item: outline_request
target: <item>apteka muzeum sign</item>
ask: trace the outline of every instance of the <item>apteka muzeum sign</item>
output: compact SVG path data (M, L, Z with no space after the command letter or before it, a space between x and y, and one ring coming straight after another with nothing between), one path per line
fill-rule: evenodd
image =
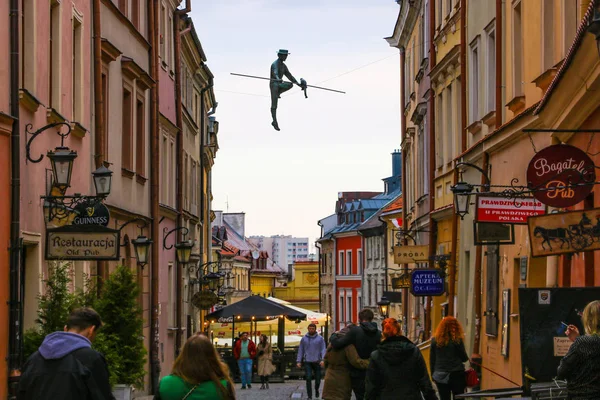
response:
M120 238L120 231L97 225L98 226L69 226L53 229L46 230L46 260L119 260Z

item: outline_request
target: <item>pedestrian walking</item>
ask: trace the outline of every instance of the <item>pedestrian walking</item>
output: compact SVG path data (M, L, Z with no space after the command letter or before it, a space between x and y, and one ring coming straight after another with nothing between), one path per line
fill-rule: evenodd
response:
M565 333L573 343L571 345L567 353L562 359L558 367L557 376L560 379L565 379L567 383L568 394L570 400L587 400L600 398L600 301L596 300L588 304L584 309L582 315L582 322L586 335L580 335L579 329L574 325L568 325Z
M438 389L441 400L450 400L452 394L455 396L464 393L467 386L464 362L469 360L464 344L464 331L459 321L454 316L446 316L440 322L432 339L430 349L430 367L432 370L432 377Z
M102 355L91 348L91 344L102 324L99 314L91 308L77 308L69 316L63 331L54 332L46 336L38 351L31 355L24 365L20 376L17 399L22 400L58 399L65 400L107 400L114 399L109 382L109 374L106 361Z
M297 364L298 368L302 368L302 362L304 366L307 392L308 399L312 399L312 391L311 382L314 376L315 384L315 398L319 398L319 392L321 377L321 369L324 365L324 359L326 351L326 346L323 337L316 333L316 324L312 323L308 325L308 333L301 339L297 357Z
M227 365L222 360L208 337L203 334L196 334L187 339L174 363L171 374L161 379L159 386L159 395L154 399L165 400L235 400L234 385L231 379Z
M358 316L360 325L351 327L348 334L338 337L332 338L331 343L334 349L341 349L349 345L354 345L361 359L369 359L372 352L376 350L381 340L381 333L376 325L373 321L374 315L372 311L368 309L364 309L359 312ZM363 400L365 393L365 383L366 371L352 366L350 370L350 374L352 382L352 389L356 398Z
M383 340L376 351L372 353L366 376L366 388L364 400L395 400L399 399L406 400L437 400L437 396L431 382L424 359L419 349L407 338L401 335L400 324L393 318L388 318L383 321Z
M242 385L240 389L252 388L252 372L253 360L256 356L256 346L254 342L248 338L248 332L242 332L240 339L235 344L233 352L234 356L237 361L240 372Z
M329 344L325 357L325 364L326 370L322 394L323 400L350 400L352 396L352 383L350 375L350 368L353 367L359 369L366 370L369 364L369 360L360 358L354 345L348 345L342 349L336 350ZM331 338L336 338L348 334L350 328L354 326L352 323L348 323L345 328L333 334Z
M257 371L261 379L261 385L260 389L269 389L269 376L276 370L272 362L273 356L272 348L270 344L266 335L262 334L259 343L257 347L258 350L257 357L258 362Z

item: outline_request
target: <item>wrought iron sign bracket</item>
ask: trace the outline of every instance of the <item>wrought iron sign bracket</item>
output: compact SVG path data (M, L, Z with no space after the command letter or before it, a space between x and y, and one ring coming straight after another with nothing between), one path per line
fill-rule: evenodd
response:
M26 161L29 161L33 163L37 163L41 162L44 156L42 154L36 159L31 158L31 145L34 139L39 135L49 129L57 127L63 125L68 129L66 133L61 133L60 130L56 132L61 138L61 147L64 147L64 142L65 138L69 136L71 132L71 127L69 123L65 122L58 122L49 124L39 129L34 132L30 132L34 125L28 123L25 128L26 134L31 135L27 141L26 146Z
M166 243L168 237L173 233L178 231L182 231L183 232L183 236L184 238L188 235L189 231L190 230L186 227L177 227L169 231L168 228L164 228L163 231L163 247L165 250L169 250L173 248L175 246L173 245L167 246Z
M48 209L47 221L58 220L62 220L70 217L74 213L76 213L75 208L82 204L89 204L89 206L94 206L104 200L104 196L87 196L75 193L77 194L70 196L40 196L44 201L44 207Z

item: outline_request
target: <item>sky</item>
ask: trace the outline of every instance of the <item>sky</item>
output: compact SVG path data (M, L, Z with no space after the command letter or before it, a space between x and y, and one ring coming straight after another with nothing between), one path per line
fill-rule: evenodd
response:
M399 53L382 38L392 35L399 8L393 0L227 0L193 2L191 15L207 58L207 63L215 77L215 95L218 102L216 117L219 122L219 148L212 174L213 210L246 213L246 236L283 234L309 238L311 243L321 235L317 220L333 214L338 191L383 191L382 179L391 175L391 153L400 147L400 93ZM231 72L268 77L271 63L276 60L278 49L288 49L291 53L285 64L298 82L302 77L310 84L346 91L342 94L308 88L308 100L297 86L282 95L278 105L277 116L281 131L275 131L271 125L269 85L267 81L231 76Z

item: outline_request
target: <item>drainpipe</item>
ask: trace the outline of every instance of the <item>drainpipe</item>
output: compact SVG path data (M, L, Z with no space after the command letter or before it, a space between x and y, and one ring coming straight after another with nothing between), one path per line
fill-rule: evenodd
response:
M94 128L94 144L95 150L94 159L94 163L97 169L102 165L106 157L104 153L106 146L105 132L106 128L104 125L105 117L104 103L102 85L101 31L100 0L93 0L93 50L94 92L95 101ZM97 288L99 294L103 283L107 278L108 269L106 261L97 261L97 271L98 283Z
M476 246L475 267L474 275L475 315L475 332L473 346L473 350L471 358L474 361L481 364L482 357L480 353L481 324L482 312L481 280L482 274L482 245ZM489 168L489 154L485 152L483 154L482 170L487 172ZM481 185L489 184L484 176L482 174L481 181Z
M495 81L496 85L495 102L495 108L496 112L495 121L495 126L497 130L502 124L503 105L502 104L502 66L503 54L502 50L503 42L503 32L502 34L503 27L502 14L503 0L496 0L495 35L496 44L495 55Z
M456 267L458 240L458 215L453 211L452 216L451 236L452 234L451 245L450 261L448 265L449 272L448 277L448 313L451 317L455 315L455 306L454 301L455 293ZM453 176L453 183L455 186L458 181L458 170L454 167Z
M156 11L158 7L158 0L148 0L148 17L150 50L150 74L156 85L150 90L151 104L151 115L150 126L151 138L150 143L151 165L158 166L160 161L159 154L158 91L159 85L158 62L158 40L156 26ZM151 315L150 351L151 355L150 369L152 393L157 394L160 374L159 347L159 262L159 244L151 245L151 305L150 309ZM152 222L151 229L155 243L159 240L159 225L160 221L159 208L159 168L152 168L150 175L150 202Z
M11 209L10 242L10 269L9 320L9 354L8 363L10 382L20 375L19 369L22 361L22 317L20 295L20 289L22 274L20 262L21 241L20 236L20 155L19 87L19 0L10 0L10 110L13 121L11 136Z
M435 185L435 97L431 87L431 80L430 82L430 89L428 113L429 125L429 193L429 255L432 256L435 254L435 222L431 216L435 208L435 194L434 196ZM429 5L430 12L429 15L430 38L429 71L432 71L436 64L436 54L433 40L435 36L435 2L430 0ZM426 297L426 309L425 307L426 317L424 323L424 340L428 340L431 329L431 297Z
M176 193L177 227L184 227L183 210L183 139L182 101L181 96L182 91L181 84L181 39L180 24L184 9L174 11L174 35L175 91L176 123L178 130L176 141ZM182 339L182 323L181 319L183 306L182 297L183 284L182 269L185 266L176 261L176 325L177 329L176 334L176 341L175 356L179 355ZM180 238L183 236L181 231L176 235Z
M407 177L405 171L407 171L406 166L406 157L403 153L402 160L402 174L401 179L403 200L402 213L402 229L407 229L406 220L407 215L406 210L407 199L406 194L406 181ZM408 313L409 291L406 289L402 289L402 311L404 332L405 336L408 336ZM404 140L406 140L406 118L405 113L406 101L403 88L400 98L401 110L401 148L404 144ZM405 67L405 48L400 46L400 76L404 77L406 72ZM408 273L408 264L401 264L405 274ZM402 240L404 246L408 245L408 240L406 237ZM404 85L404 80L401 78L402 85Z

